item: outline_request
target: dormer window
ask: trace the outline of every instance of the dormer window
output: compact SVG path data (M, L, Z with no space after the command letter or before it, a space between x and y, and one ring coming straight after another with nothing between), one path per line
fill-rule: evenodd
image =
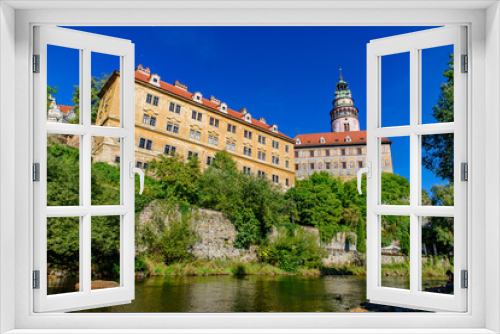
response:
M275 125L272 125L271 130L272 128L272 131L277 133L278 131L278 127L275 123Z
M195 102L202 103L202 94L199 92L195 92L193 96L193 99Z
M300 138L297 138L296 140L296 144L299 145L301 144L301 142Z
M159 87L160 85L160 76L156 75L158 74L153 74L152 76L151 74L150 83L152 84Z
M320 143L323 144L325 143L325 138L323 137L320 138Z
M244 120L247 122L251 123L251 115L248 113L247 112L244 116Z
M351 138L352 137L349 136L345 137L345 142L351 142Z
M221 104L220 102L219 109L220 111L226 113L227 113L227 104L223 102Z

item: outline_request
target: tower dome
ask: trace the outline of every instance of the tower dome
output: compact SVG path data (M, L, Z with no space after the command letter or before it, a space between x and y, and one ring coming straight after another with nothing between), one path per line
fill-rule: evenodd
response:
M340 74L338 83L336 84L335 98L332 103L333 108L330 112L331 120L332 132L360 131L358 115L358 109L354 105L354 101L352 98L351 92L347 83L343 80L342 69L339 69Z

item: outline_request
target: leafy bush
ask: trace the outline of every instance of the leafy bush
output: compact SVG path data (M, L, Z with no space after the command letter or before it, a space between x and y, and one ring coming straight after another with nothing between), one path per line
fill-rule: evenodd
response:
M289 272L296 272L300 267L311 268L320 268L322 264L322 258L326 256L326 251L320 245L318 237L313 233L302 228L288 229L283 227L278 229L278 235L266 245L261 247L260 257L263 262L269 263Z

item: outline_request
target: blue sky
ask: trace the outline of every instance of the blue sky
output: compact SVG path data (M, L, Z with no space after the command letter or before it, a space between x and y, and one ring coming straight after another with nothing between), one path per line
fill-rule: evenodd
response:
M238 110L244 107L256 118L263 117L271 124L276 123L281 131L291 137L299 133L330 132L329 114L338 77L338 68L342 66L344 78L348 83L360 113L361 128L366 130L366 45L370 40L427 29L429 27L70 27L79 30L132 40L136 48L136 64L142 64L161 76L162 80L172 83L177 80L187 85L190 91L201 91L206 98L212 95L226 103L230 108ZM383 105L382 126L407 124L409 99L409 57L403 54L384 57L382 65L383 81L382 101ZM423 76L424 86L422 104L425 123L432 122L432 106L436 104L440 92L439 87L444 80L442 73L447 67L451 47L444 47L423 53ZM78 84L78 53L73 50L66 51L53 48L49 52L49 85L58 85L57 102L71 105L72 86ZM409 177L408 145L406 138L394 139L393 156L395 173ZM92 76L112 72L119 64L115 56L93 55L92 66ZM423 188L428 189L435 183L444 183L427 171L423 171Z

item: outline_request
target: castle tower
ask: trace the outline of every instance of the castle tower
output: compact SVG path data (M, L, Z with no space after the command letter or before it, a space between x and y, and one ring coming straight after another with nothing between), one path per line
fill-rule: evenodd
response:
M343 79L341 69L340 70L340 75L339 80L336 86L335 98L332 103L333 108L330 112L331 120L332 132L360 131L360 128L358 116L358 109L354 105L354 101L351 96L351 92L349 89L348 85Z

